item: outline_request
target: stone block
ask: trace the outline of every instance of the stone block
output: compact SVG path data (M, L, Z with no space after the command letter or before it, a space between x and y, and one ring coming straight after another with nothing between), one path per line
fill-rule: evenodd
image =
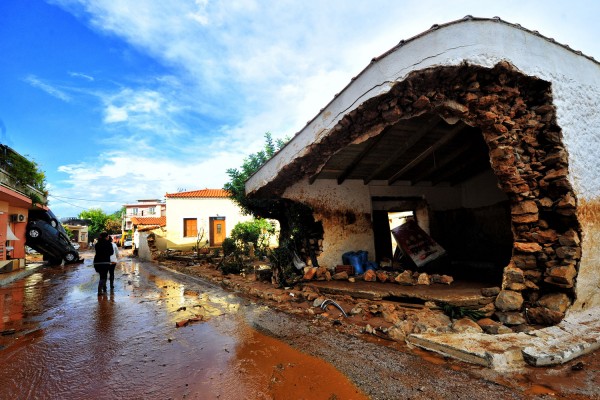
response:
M562 246L569 246L573 247L575 246L579 246L580 242L580 240L579 236L575 230L571 229L567 231L562 235L558 238L559 242Z
M529 308L526 315L531 322L544 325L554 325L559 323L563 318L565 314L555 311L553 311L545 307L536 307L532 308Z
M544 296L537 301L539 305L548 309L552 311L558 312L564 314L568 308L571 304L570 298L564 293L551 293Z
M538 252L542 250L542 248L539 243L531 242L515 242L514 245L515 250L524 253L534 253Z

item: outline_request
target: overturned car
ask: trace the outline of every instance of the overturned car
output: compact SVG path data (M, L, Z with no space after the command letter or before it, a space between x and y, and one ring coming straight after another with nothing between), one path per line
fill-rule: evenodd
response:
M49 210L30 210L26 232L26 244L43 255L45 259L51 264L61 264L63 260L67 263L73 263L79 261L79 254L71 242L64 228L53 213Z

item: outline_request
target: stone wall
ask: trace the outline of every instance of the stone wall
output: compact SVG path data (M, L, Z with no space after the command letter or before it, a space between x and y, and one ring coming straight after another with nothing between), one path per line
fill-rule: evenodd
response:
M323 140L314 144L313 152L297 160L303 164L302 173L309 174L318 170L323 158L366 134L373 136L381 133L385 127L425 113L437 114L449 121L459 119L471 126L479 128L489 149L490 163L500 187L509 199L513 237L512 259L504 269L502 288L495 305L500 312L518 313L531 323L551 324L559 322L574 297L578 265L581 254L581 230L577 217L577 200L568 178L568 155L563 145L561 129L557 124L550 83L533 77L524 76L507 63L502 62L491 69L467 65L433 68L413 73L386 93L368 100L342 118ZM291 180L298 178L291 174L285 177ZM317 158L310 154L321 154Z

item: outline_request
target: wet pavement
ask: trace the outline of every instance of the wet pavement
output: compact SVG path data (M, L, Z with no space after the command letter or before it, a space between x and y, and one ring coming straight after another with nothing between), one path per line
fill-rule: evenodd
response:
M329 399L362 399L367 397L329 363L301 352L280 341L259 332L251 327L253 318L261 318L266 310L209 285L184 283L150 264L141 264L126 257L116 271L115 290L104 296L97 296L97 277L88 257L82 264L42 269L26 278L0 288L0 383L0 399L81 399L85 398L104 399L261 399L284 398Z
M231 293L200 279L126 257L117 269L115 291L105 296L97 297L97 277L90 262L91 254L86 254L86 262L76 265L41 268L28 277L0 287L0 399L346 399L531 399L579 399L598 398L600 365L592 353L577 362L550 369L531 369L511 374L499 374L492 370L447 359L438 355L367 335L359 337L348 334L349 320L331 321L324 313L308 318L255 303L256 299Z

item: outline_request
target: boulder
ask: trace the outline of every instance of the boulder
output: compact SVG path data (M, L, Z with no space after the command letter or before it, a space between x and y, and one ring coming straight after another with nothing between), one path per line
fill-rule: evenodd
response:
M501 290L497 297L495 301L495 305L498 310L503 311L515 311L520 309L523 303L523 298L521 293L513 291L507 290Z

